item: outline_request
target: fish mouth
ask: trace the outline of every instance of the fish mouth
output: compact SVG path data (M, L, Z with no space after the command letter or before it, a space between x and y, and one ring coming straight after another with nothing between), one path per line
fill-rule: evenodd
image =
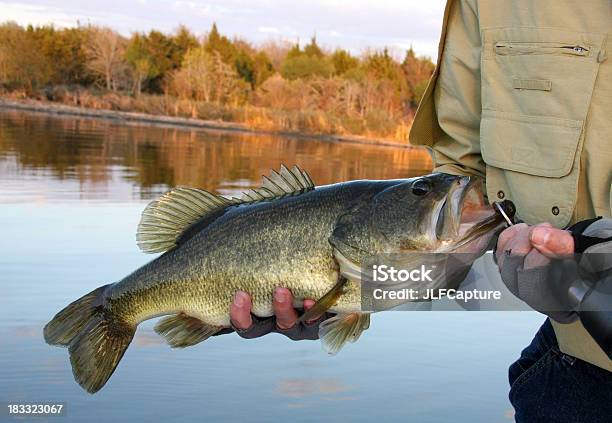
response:
M452 186L442 202L437 211L435 235L440 244L443 251L454 250L476 242L487 234L493 235L504 223L504 218L492 206L485 203L482 180L469 177L462 177Z

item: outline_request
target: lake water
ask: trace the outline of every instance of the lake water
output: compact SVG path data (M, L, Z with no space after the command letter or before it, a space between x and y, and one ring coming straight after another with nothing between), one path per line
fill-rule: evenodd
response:
M60 309L96 287L117 280L152 258L138 251L134 234L142 209L152 199L174 185L191 185L230 195L258 185L261 176L282 164L303 166L318 185L359 178L398 178L426 173L432 165L426 152L422 150L145 126L0 110L0 404L65 402L67 414L52 421L80 422L91 421L208 421L339 420L504 422L512 421L512 410L507 398L507 367L532 337L544 318L531 312L390 312L373 315L371 327L359 340L333 357L325 355L317 341L292 342L276 333L248 342L231 333L183 350L172 350L152 331L153 321L140 326L133 342L108 384L98 394L88 395L74 382L66 350L44 344L41 327ZM16 421L1 411L0 421Z

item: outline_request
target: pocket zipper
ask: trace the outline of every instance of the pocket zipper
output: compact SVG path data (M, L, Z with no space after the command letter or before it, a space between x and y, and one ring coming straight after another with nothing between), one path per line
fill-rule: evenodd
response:
M589 55L589 49L582 45L577 44L575 45L559 43L546 43L510 42L497 42L495 45L495 53L499 55L527 55L532 54L537 55L541 54L562 55L567 55L584 57Z

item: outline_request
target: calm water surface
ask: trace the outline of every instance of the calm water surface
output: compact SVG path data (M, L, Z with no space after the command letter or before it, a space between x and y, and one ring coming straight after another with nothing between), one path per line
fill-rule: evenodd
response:
M318 342L292 342L277 334L246 342L234 334L218 337L188 349L172 350L152 331L153 322L143 323L117 370L104 389L94 396L85 393L73 380L66 350L44 344L41 327L61 308L96 287L117 280L152 258L139 252L135 242L135 229L145 204L174 185L191 185L230 195L258 185L261 176L283 163L305 167L318 185L359 178L377 179L406 177L426 173L432 165L425 151L418 150L140 126L0 110L0 403L66 402L67 415L53 421L198 421L343 420L363 421L374 419L426 422L453 421L512 422L506 383L507 366L531 338L543 318L531 312L391 312L373 316L371 328L359 340L334 357L326 356ZM0 421L14 421L0 412Z

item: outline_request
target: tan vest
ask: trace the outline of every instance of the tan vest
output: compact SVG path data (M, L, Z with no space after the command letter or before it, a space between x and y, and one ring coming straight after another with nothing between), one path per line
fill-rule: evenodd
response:
M612 26L612 2L608 0L520 0L510 1L488 0L449 0L446 7L436 69L419 107L410 135L411 144L430 146L437 171L484 176L489 200L510 199L516 204L519 218L530 224L549 222L558 227L596 216L610 217L612 213L612 64L608 58L610 30ZM561 351L612 371L612 363L579 322L565 325L553 323Z

